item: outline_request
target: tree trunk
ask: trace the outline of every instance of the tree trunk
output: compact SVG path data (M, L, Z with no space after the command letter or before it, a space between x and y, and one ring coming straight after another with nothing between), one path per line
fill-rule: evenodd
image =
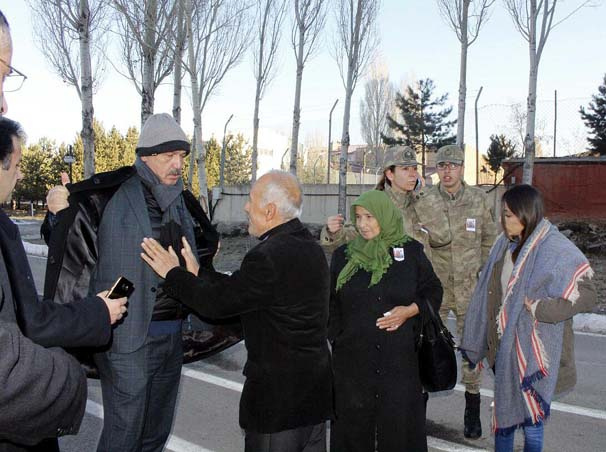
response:
M88 0L80 0L79 9L79 21L78 28L80 49L81 81L82 130L81 137L83 142L84 168L84 178L90 178L95 172L95 153L93 119L94 118L93 97L93 90L92 69L90 51L90 12Z
M258 165L258 145L259 119L259 109L261 97L261 92L263 81L264 46L266 21L263 22L263 27L259 41L259 51L256 84L255 101L253 123L253 136L252 153L251 157L252 161L251 170L251 185L256 181Z
M179 125L181 122L181 110L182 112L181 104L182 82L182 63L185 39L185 28L183 25L184 18L183 3L179 1L177 24L178 29L177 40L175 50L174 78L173 101L172 115Z
M351 52L348 52L349 57L348 62L347 83L345 95L344 113L343 120L339 178L338 211L339 214L346 216L347 193L347 182L346 178L349 142L350 140L349 131L351 102L354 86L354 72L358 69L359 65L360 30L363 6L358 0L353 32L351 38Z
M467 63L468 41L468 13L470 0L464 0L461 22L461 32L460 68L459 89L458 110L457 133L457 146L464 150L464 130L465 120L466 98L466 75Z
M156 25L157 11L157 0L149 0L145 14L144 29L144 37L145 47L143 50L143 66L141 104L141 129L149 116L153 115L154 109L154 82L155 50L153 46Z
M255 182L257 177L258 163L258 146L259 118L260 92L261 85L261 81L257 79L257 88L255 98L255 102L253 122L253 136L252 153L251 157L252 161L251 168L251 184Z
M527 102L527 109L526 136L524 141L525 155L525 159L523 167L523 174L522 183L532 185L535 150L535 128L537 84L539 59L537 55L536 34L536 27L537 17L536 2L531 2L531 17L529 27L529 82Z
M297 171L298 139L300 124L300 102L302 82L302 77L304 68L304 64L303 60L304 56L304 51L305 37L303 32L299 31L299 36L297 64L296 79L295 95L293 117L293 122L290 155L290 172L296 176Z

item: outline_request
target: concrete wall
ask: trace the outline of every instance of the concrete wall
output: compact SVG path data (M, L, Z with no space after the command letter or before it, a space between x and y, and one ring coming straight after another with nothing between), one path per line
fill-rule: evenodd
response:
M334 184L327 185L323 184L304 184L302 187L304 195L302 221L306 223L324 224L327 217L337 213L338 197L338 185ZM244 206L248 199L250 189L249 185L225 186L214 212L213 223L237 223L246 222L247 218L244 211ZM356 185L347 185L348 213L351 202L362 193L374 188L374 184L370 185Z
M323 184L305 184L302 186L304 195L302 220L304 223L321 225L325 224L326 218L337 213L338 197L338 185L334 184L329 185ZM244 206L248 199L249 191L249 185L225 186L214 212L213 222L227 225L232 224L247 223L247 218L244 211ZM348 204L347 213L349 217L349 209L352 201L363 192L374 188L374 184L370 185L347 185L347 198ZM500 199L504 190L503 185L487 194L494 207L495 221L499 222L500 208ZM482 186L481 188L487 191L493 186Z

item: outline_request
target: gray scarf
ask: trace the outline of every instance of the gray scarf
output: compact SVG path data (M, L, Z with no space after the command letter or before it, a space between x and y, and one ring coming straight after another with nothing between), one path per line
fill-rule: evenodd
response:
M163 243L164 246L171 244L179 257L181 262L181 256L179 251L182 247L181 242L181 236L185 236L192 248L195 249L195 239L193 229L193 222L184 202L182 195L184 189L182 180L180 178L175 185L170 185L162 184L157 176L141 158L137 156L134 165L141 180L150 190L159 207L162 212L162 218L161 225L166 230L167 239L167 243ZM172 226L177 226L177 230Z
M495 406L493 420L494 434L506 434L519 427L538 424L548 417L557 379L562 348L564 322L553 324L538 322L524 307L525 296L532 300L546 300L556 298L563 298L575 303L579 296L578 281L583 278L590 278L594 275L585 256L548 221L543 219L537 226L524 245L516 261L503 298L502 306L497 319L497 325L500 341L495 364ZM495 265L506 251L509 241L502 233L492 249L473 294L465 319L464 333L460 348L465 358L474 365L486 358L487 308L488 285Z

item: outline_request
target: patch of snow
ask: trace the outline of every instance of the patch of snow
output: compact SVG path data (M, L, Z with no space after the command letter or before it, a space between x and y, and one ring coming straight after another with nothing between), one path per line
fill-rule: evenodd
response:
M606 334L606 315L596 314L591 313L589 314L577 314L573 319L573 329L577 331L589 332L594 333L602 334Z
M46 245L36 244L28 243L30 242L23 241L23 245L25 249L26 254L41 257L47 257L48 255L48 248Z

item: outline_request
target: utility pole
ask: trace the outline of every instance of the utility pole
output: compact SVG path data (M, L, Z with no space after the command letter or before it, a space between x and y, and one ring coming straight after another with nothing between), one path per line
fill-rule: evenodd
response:
M224 130L223 140L221 152L220 171L220 182L219 184L221 188L222 191L224 187L224 171L225 163L226 155L225 157L226 145L226 130L229 123L233 117L234 115L232 114L225 123Z
M481 86L476 97L475 102L475 130L476 152L476 186L479 182L479 143L478 110L478 103L483 87Z
M332 118L332 114L337 104L339 99L336 99L330 111L329 118L329 122L328 145L328 151L327 174L327 184L330 184L330 179L331 159L331 153L332 149L331 134Z
M556 153L557 133L557 90L555 90L554 93L554 124L553 153L553 157L556 157Z

